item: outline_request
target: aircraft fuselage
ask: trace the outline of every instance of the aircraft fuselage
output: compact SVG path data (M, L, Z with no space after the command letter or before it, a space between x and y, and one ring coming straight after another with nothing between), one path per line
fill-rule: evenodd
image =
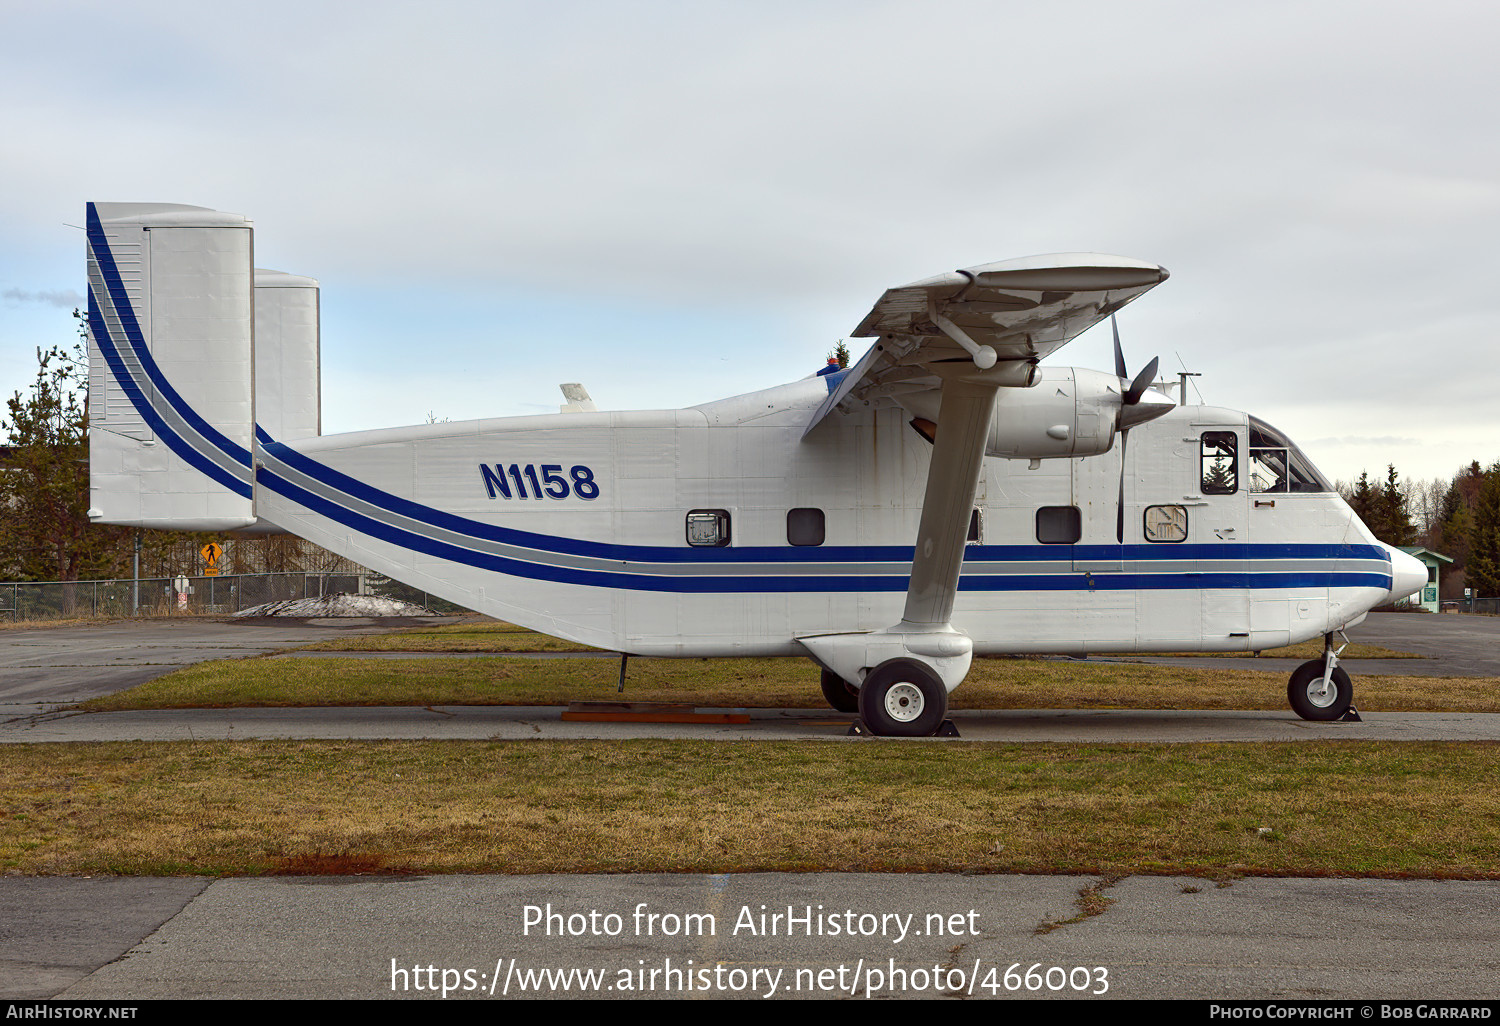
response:
M257 445L254 513L264 520L448 600L549 634L612 650L657 656L806 655L797 637L884 628L901 617L932 445L911 425L912 414L894 405L835 416L803 438L808 413L828 395L824 379L813 379L677 411L574 413L428 425ZM1250 417L1216 407L1182 407L1130 431L1125 472L1124 541L1119 541L1120 446L1093 458L985 459L953 619L978 654L1260 650L1319 637L1385 601L1394 584L1391 557L1334 491L1252 491ZM1230 460L1235 487L1205 480ZM1205 434L1234 456L1204 457Z

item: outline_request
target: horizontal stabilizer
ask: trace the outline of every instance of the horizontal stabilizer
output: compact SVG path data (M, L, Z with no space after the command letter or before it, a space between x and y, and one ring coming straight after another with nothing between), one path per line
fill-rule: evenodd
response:
M89 321L90 518L92 522L172 530L223 531L267 527L257 523L251 455L257 438L304 438L320 434L318 284L314 279L253 268L253 227L244 216L178 204L90 203L87 209Z

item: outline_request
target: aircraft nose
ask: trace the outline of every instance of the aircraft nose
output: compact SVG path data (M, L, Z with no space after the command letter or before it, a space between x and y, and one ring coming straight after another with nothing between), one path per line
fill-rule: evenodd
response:
M1388 596L1389 602L1396 602L1418 592L1428 583L1428 568L1419 560L1413 556L1389 545L1384 545L1391 555L1393 583Z

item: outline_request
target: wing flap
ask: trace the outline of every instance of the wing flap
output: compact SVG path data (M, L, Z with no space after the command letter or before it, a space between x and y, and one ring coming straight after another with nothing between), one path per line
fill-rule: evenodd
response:
M1125 257L1083 253L1061 253L992 263L949 272L886 291L851 335L879 339L816 412L807 427L808 432L835 408L848 408L897 377L910 382L911 370L941 362L969 359L972 351L961 345L938 322L944 319L977 346L993 349L999 361L1039 361L1168 277L1168 271L1157 265Z

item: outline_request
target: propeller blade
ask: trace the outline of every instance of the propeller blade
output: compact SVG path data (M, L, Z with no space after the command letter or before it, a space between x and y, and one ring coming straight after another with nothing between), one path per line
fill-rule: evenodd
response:
M1117 541L1123 545L1124 533L1124 522L1125 518L1124 509L1125 500L1126 450L1128 431L1122 430L1120 434L1121 464L1121 470L1118 502L1117 507Z
M1153 358L1150 362L1135 378L1123 397L1124 405L1135 405L1140 401L1141 397L1154 381L1158 368L1159 358Z
M1138 404L1145 392L1154 382L1160 359L1154 358L1126 387L1127 371L1115 316L1111 314L1116 375L1123 389L1120 411L1120 424L1119 433L1121 456L1121 465L1117 513L1117 541L1123 545L1125 529L1125 497L1128 429L1123 426L1123 409Z
M1111 314L1111 323L1113 332L1115 367L1116 376L1123 381L1128 377L1115 315Z

